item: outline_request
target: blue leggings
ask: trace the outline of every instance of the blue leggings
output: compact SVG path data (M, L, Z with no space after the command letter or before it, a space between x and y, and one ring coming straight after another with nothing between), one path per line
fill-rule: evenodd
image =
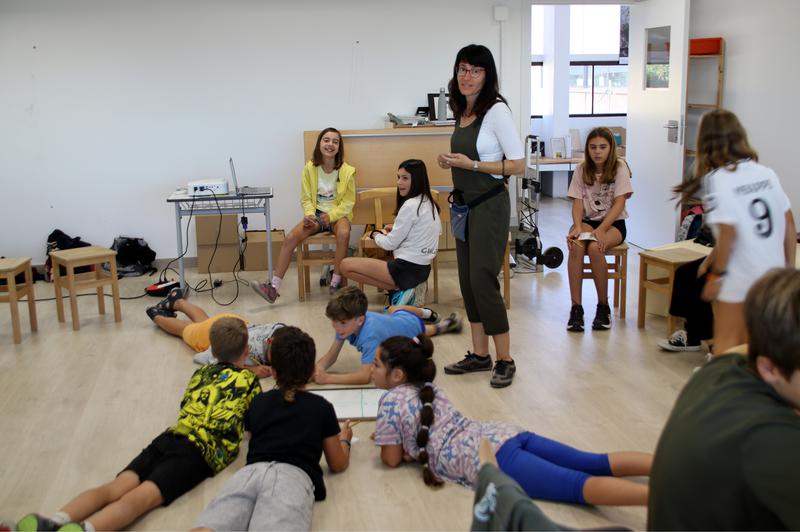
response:
M612 476L607 454L598 454L581 451L530 432L523 432L507 441L495 454L499 468L518 482L530 497L550 501L586 504L583 495L583 487L587 479L593 476Z

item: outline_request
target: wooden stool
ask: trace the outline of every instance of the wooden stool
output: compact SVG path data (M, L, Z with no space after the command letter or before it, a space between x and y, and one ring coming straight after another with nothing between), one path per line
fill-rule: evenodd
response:
M21 343L21 333L18 303L20 296L27 296L31 331L35 333L38 329L32 271L30 256L23 258L0 258L0 279L5 279L5 284L0 286L0 302L10 302L13 336L15 345ZM25 277L25 284L17 285L15 277L23 272Z
M621 244L605 251L605 256L614 258L612 262L607 262L608 272L608 278L614 280L613 297L613 303L614 307L619 309L619 319L625 319L626 311L627 271L627 263L628 247L627 243L623 242ZM584 261L582 279L593 279L590 261L588 263L588 255L584 255Z
M69 294L73 328L76 332L80 327L77 299L77 290L95 288L97 294L99 313L105 314L104 292L103 287L107 285L111 285L114 307L115 322L122 321L116 263L116 251L98 246L84 247L50 252L52 263L58 318L59 322L65 322L62 288L67 288ZM94 272L76 274L74 269L83 266L94 266ZM66 269L66 287L60 273L60 265ZM107 262L110 264L110 275L103 272L102 265Z
M335 253L334 251L319 250L310 250L310 245L336 245L336 237L333 233L328 232L317 234L309 237L298 245L296 258L297 266L298 290L298 297L300 301L304 301L306 293L310 292L310 266L321 266L333 264ZM345 282L343 277L342 284L343 287Z
M691 249L677 248L658 250L647 250L639 253L640 264L639 283L639 301L637 322L638 328L643 328L646 310L647 290L652 290L666 295L668 300L668 306L671 302L672 288L676 269L681 265L705 256L705 254ZM648 277L648 266L666 270L667 277ZM675 331L677 327L677 320L673 315L668 315L668 335Z

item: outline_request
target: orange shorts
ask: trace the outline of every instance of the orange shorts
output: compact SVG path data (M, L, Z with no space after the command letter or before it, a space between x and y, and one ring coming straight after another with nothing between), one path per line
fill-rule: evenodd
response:
M206 350L210 347L210 330L214 322L224 317L231 317L241 319L247 323L244 319L237 315L230 313L223 313L209 318L201 322L191 324L185 327L182 334L183 341L198 352L202 352Z

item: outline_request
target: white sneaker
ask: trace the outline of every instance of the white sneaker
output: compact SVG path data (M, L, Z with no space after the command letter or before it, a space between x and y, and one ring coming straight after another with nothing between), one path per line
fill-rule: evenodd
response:
M200 365L215 364L219 362L213 355L210 349L199 353L198 353L193 356L193 362Z
M698 351L702 349L702 344L692 345L688 345L688 337L685 330L678 330L667 339L658 341L657 344L663 350L675 352Z

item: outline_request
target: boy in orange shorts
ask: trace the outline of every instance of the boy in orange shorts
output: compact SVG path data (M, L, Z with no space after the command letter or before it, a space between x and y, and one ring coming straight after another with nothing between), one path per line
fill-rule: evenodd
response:
M236 314L224 313L211 317L202 309L186 300L180 288L174 288L167 297L156 305L145 310L149 318L160 328L169 334L182 338L184 342L198 353L194 358L195 362L202 364L217 362L210 348L210 331L213 324L220 319L227 317L238 318L246 323L248 322ZM284 325L280 323L255 325L248 324L249 344L249 355L246 364L260 379L272 375L267 357L268 344L273 332ZM190 320L177 318L176 311L184 313Z

